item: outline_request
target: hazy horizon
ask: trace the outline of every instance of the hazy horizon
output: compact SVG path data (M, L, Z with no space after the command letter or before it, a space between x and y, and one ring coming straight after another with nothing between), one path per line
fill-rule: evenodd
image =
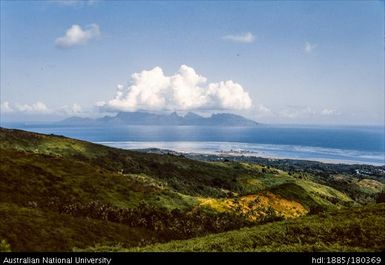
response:
M33 115L29 116L27 120L22 117L14 119L6 119L0 118L0 127L6 127L10 128L16 126L15 128L21 126L35 126L44 125L48 126L50 125L54 126L55 123L64 121L70 118L86 118L97 119L102 118L108 116L112 117L116 115L115 113L110 113L106 114L102 114L95 116L73 115L57 116L48 116L44 115L44 116L37 115L35 120ZM332 123L334 122L326 123L322 123L316 122L312 123L311 121L302 123L300 122L272 122L266 121L262 122L258 120L244 116L240 115L241 116L256 122L261 126L270 126L307 127L344 127L348 128L361 127L365 128L366 127L371 128L369 127L385 128L385 123L371 124L367 124L351 123L347 124L341 123ZM205 117L209 117L214 114L225 113L231 113L229 112L215 112L208 114L206 113L201 115L193 111L192 112ZM184 116L186 113L177 112L178 115ZM170 114L172 113L156 113L157 114ZM172 126L186 126L184 125L169 125ZM140 126L150 126L148 125L137 125ZM155 127L162 125L154 125ZM126 125L129 126L135 126L133 125Z

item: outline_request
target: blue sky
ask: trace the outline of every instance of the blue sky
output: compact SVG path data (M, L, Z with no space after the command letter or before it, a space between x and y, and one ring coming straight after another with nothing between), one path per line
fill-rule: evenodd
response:
M127 111L146 109L153 111L171 111L209 113L222 111L238 113L262 122L282 123L361 124L384 124L384 1L313 1L235 2L225 1L199 2L159 1L155 2L133 1L71 1L1 1L1 121L58 119L74 115L87 116L102 115L122 110ZM137 72L136 79L131 76Z

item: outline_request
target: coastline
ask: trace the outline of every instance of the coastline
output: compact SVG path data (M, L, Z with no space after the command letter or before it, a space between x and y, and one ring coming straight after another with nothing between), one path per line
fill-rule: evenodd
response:
M30 127L16 128L39 133L61 135L72 138L124 149L143 149L154 148L170 150L185 154L190 153L216 155L243 155L274 159L292 159L297 160L320 161L325 163L362 164L381 166L385 164L384 131L379 128L359 127L355 128L323 127L285 126L270 125L253 128L201 127L170 126L164 127L160 126L131 126L98 128L90 127L64 127L59 128L47 126L41 127Z
M163 154L169 154L182 155L190 157L205 156L218 157L215 159L228 158L232 157L237 158L247 157L274 160L286 160L301 161L316 162L339 165L339 164L356 165L385 166L385 154L379 153L374 154L362 152L355 150L346 150L338 149L303 146L252 144L247 143L221 142L164 142L150 142L128 141L117 141L99 142L93 142L95 143L122 149Z

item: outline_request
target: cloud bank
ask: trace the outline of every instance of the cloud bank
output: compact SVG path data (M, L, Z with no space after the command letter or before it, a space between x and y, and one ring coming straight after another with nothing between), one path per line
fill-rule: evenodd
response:
M334 116L340 116L341 114L340 112L335 109L329 108L322 108L324 109L315 108L308 106L286 106L288 107L282 109L278 112L278 116L285 118L291 119L307 117Z
M83 30L81 26L74 24L66 31L65 35L56 39L55 42L56 47L63 48L70 48L75 46L84 45L88 43L91 40L99 38L101 34L101 32L98 25L96 24L87 25Z
M252 101L248 94L241 85L230 80L207 84L207 78L196 73L194 69L183 64L174 75L169 76L165 75L160 67L156 67L150 70L145 70L139 73L134 73L131 77L131 84L127 87L118 85L115 97L109 101L103 102L98 102L97 106L106 111L126 111L149 110L234 110L249 109L252 105Z
M15 106L17 111L29 113L46 113L50 112L50 111L46 105L42 102L38 102L31 104L32 105L26 104L20 105L18 104Z
M14 109L10 106L9 102L5 101L6 102L2 102L0 105L0 109L1 113L9 113L14 111Z
M254 42L255 38L255 36L250 32L245 32L247 33L243 33L235 35L226 35L221 38L224 40L241 43L250 43Z
M324 109L319 113L322 115L328 115L326 116L333 115L340 115L341 113L334 109L330 109L326 108Z
M40 101L34 102L36 103L26 104L12 103L5 101L0 104L1 113L25 114L41 114L46 115L44 114L63 115L79 115L84 113L83 108L79 105L75 103L71 105L66 105L55 108L50 108L44 103Z
M44 103L39 101L35 103L31 104L18 104L18 103L13 105L11 104L7 101L1 103L1 109L0 109L2 113L10 113L14 112L27 113L37 114L38 113L43 114L50 113L51 111Z

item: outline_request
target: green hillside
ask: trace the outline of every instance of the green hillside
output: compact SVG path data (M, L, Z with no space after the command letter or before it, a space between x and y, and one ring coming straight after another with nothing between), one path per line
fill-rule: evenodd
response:
M278 252L293 251L384 251L385 247L385 204L379 204L370 206L363 208L361 207L357 208L340 210L333 212L327 212L317 215L299 218L288 221L284 221L266 224L234 231L187 240L152 245L140 248L128 249L111 248L110 250L119 251L222 251L230 252L235 251L280 251ZM87 251L98 251L104 247L90 248Z
M75 248L86 248L98 245L128 248L173 240L187 239L246 227L259 226L264 223L295 218L308 215L360 206L361 202L351 198L345 188L337 189L320 182L310 174L293 174L277 169L255 164L230 162L204 162L188 159L182 156L151 154L118 149L53 135L45 135L23 131L0 128L0 215L6 217L0 219L0 239L5 239L14 251L47 250L69 251ZM354 192L374 198L383 191L384 183L360 179L361 188Z

